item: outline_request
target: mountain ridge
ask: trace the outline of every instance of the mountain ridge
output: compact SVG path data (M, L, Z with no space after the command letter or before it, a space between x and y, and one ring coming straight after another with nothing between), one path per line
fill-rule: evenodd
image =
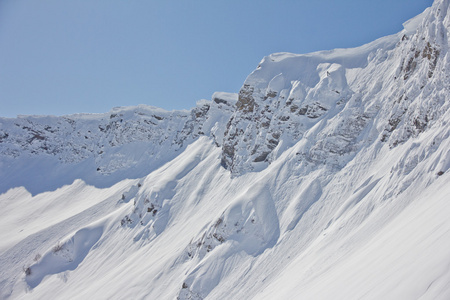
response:
M1 220L0 243L0 297L7 299L37 299L57 295L70 298L123 299L290 299L294 298L337 299L396 299L403 298L444 299L450 297L450 261L446 251L450 246L448 213L450 153L449 66L450 0L436 0L431 8L405 24L405 31L353 49L341 49L301 55L280 53L265 57L255 71L249 75L238 94L215 93L210 101L201 101L190 111L166 111L144 106L114 109L106 114L57 117L27 117L15 119L0 118L0 202L9 215Z

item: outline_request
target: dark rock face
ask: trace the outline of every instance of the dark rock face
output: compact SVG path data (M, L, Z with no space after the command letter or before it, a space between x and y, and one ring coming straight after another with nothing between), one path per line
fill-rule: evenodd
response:
M238 101L236 105L237 109L244 112L245 113L250 113L254 111L255 105L255 100L253 97L253 89L254 88L249 85L244 84L239 93L239 96Z

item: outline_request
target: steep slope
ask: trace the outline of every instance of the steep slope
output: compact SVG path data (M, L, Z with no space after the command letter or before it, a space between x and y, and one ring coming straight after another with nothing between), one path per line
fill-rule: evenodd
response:
M112 113L99 116L31 117L1 120L0 140L2 191L0 202L8 216L0 221L0 297L7 299L82 298L105 299L409 299L448 299L450 295L450 225L449 216L450 120L449 61L450 0L436 0L431 8L405 24L403 32L354 49L340 49L301 55L282 53L267 56L247 79L238 95L218 93L189 112L167 112L145 107L115 109Z

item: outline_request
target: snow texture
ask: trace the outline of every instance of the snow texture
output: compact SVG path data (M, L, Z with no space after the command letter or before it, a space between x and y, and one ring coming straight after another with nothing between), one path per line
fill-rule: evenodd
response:
M406 23L402 32L353 49L338 49L307 54L276 53L265 57L244 83L238 94L216 92L210 100L200 100L192 110L171 111L145 106L115 108L104 114L82 114L59 117L49 116L21 116L14 119L0 118L0 258L0 299L450 299L450 205L450 109L449 70L450 0L435 0L431 8Z

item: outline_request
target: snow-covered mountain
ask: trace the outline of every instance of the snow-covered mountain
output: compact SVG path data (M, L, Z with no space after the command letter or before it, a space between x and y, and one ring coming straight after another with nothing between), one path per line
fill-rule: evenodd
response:
M105 114L83 114L60 117L24 116L13 119L0 118L0 203L3 211L0 221L0 298L7 299L291 299L450 299L450 176L450 52L450 0L435 0L432 7L405 24L402 32L353 49L338 49L307 54L276 53L264 58L253 73L249 75L238 94L215 93L210 101L201 101L190 111L167 111L147 106L116 108Z
M101 114L82 114L59 117L49 116L20 116L16 119L2 118L0 122L0 153L3 167L0 171L3 179L0 185L0 192L4 192L12 187L25 186L30 192L35 193L57 188L81 178L88 183L98 186L109 186L122 179L142 177L174 158L201 135L207 135L222 140L223 127L214 125L226 123L233 111L238 95L226 93L214 93L212 101L199 101L194 109L187 111L167 111L158 108L146 106L115 108L109 113ZM25 170L32 173L37 169L40 175L44 172L45 176L22 176ZM54 165L64 173L75 173L71 175L57 173L49 165Z

